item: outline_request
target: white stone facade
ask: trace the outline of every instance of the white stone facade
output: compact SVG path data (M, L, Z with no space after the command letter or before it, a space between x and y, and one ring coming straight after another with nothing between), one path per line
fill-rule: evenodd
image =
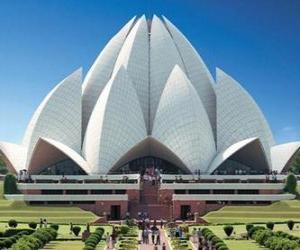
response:
M155 16L148 21L144 15L139 18L134 17L110 40L99 55L82 81L81 70L76 71L56 86L45 98L35 112L29 124L22 145L0 142L0 153L11 171L17 172L25 168L35 174L56 159L68 158L74 162L87 174L106 174L138 157L153 156L166 160L186 172L200 171L209 175L228 160L241 156L243 161L248 167L280 171L287 168L293 157L299 150L300 142L276 146L270 128L262 112L251 96L230 76L217 68L215 81L203 60L187 39L168 19ZM41 157L49 151L54 157Z

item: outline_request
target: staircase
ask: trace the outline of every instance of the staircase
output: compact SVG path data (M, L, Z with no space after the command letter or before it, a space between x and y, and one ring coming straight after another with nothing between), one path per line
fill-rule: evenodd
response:
M140 203L136 202L130 202L130 213L134 218L138 218L138 212L146 212L151 220L168 219L170 218L171 208L167 205L158 203L159 187L158 185L152 185L151 182L147 181L143 183L142 188L140 192Z

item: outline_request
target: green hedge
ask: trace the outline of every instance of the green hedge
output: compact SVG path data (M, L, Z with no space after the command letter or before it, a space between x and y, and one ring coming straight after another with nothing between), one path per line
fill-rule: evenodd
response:
M17 194L18 192L17 185L17 181L15 176L11 174L7 174L5 177L4 182L4 194Z
M229 250L229 249L223 240L221 239L217 236L208 228L203 228L201 231L206 240L208 240L212 241L213 244L217 250Z
M104 233L104 229L100 227L99 227L97 228L96 228L95 232L90 235L85 241L84 243L85 245L83 249L84 250L94 250L98 244L101 240Z
M294 236L284 232L280 231L274 232L269 229L263 227L257 226L251 229L249 233L251 237L252 238L261 245L269 249L274 250L282 249L287 250L292 250L300 248L300 237Z
M56 239L57 235L57 231L55 229L48 227L50 228L40 228L30 235L25 235L20 238L16 243L12 245L11 249L14 250L21 250L19 249L26 250L35 250L42 249L46 244L52 240Z

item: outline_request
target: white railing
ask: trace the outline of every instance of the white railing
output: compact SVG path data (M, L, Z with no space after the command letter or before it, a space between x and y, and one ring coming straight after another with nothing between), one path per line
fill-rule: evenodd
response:
M288 194L264 194L259 195L255 194L251 195L251 194L247 195L233 194L227 195L229 194L194 194L173 194L173 201L272 201L287 200L294 199L296 195Z
M5 198L9 200L33 201L127 201L128 199L128 195L126 194L119 194L99 195L88 194L82 195L62 195L64 194L56 195L39 195L13 194L11 195L5 195Z
M160 185L160 189L181 190L224 190L226 189L239 190L281 190L283 189L285 184L283 183L161 183Z
M221 180L219 181L226 180L239 180L243 181L252 180L265 180L267 175L200 175L200 179L211 180ZM162 181L167 180L175 180L181 178L179 179L186 180L196 180L198 179L198 175L175 175L163 174L162 173L161 178ZM276 174L276 179L280 181L284 180L287 176L288 175L284 175L278 174L277 176ZM269 175L269 179L272 180L272 175Z
M87 180L102 180L100 179L107 180L105 179L113 181L122 180L125 178L128 178L128 180L139 180L140 176L139 174L127 174L121 175L123 174L119 175L63 175L65 176L59 175L31 175L31 179L34 180L54 180L58 181L64 178L68 180L82 180L80 181Z
M140 188L140 184L138 183L131 183L133 184L125 183L18 183L18 189L23 190L139 190Z

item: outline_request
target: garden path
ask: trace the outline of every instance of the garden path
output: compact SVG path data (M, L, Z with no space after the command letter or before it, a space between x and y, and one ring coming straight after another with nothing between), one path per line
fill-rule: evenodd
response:
M162 250L162 245L164 242L166 246L166 250L170 250L169 243L164 230L162 229L160 229L161 244L157 246L157 250ZM149 236L149 244L143 244L143 242L140 246L140 250L154 250L155 248L154 244L152 244L151 240L151 236ZM140 238L141 240L141 236L140 234ZM141 232L140 233L141 235Z

